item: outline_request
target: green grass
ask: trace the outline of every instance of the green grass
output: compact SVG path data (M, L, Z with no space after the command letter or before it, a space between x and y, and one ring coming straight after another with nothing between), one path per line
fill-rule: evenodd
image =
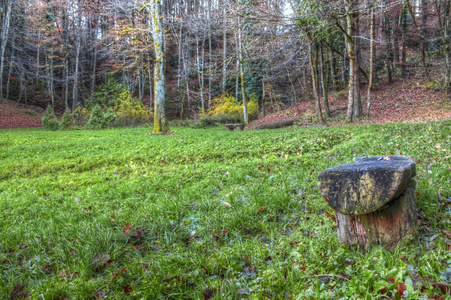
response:
M447 246L451 243L441 231L450 229L451 207L438 202L438 191L445 199L450 195L451 121L424 124L398 124L301 130L297 129L247 132L228 132L221 127L206 130L178 129L178 134L170 136L151 136L148 129L119 129L100 131L47 132L41 129L0 131L0 299L10 298L14 287L24 283L30 299L96 299L104 295L111 299L203 299L210 289L214 299L370 299L399 298L396 289L399 283L406 282L408 300L442 294L434 282L442 281L451 261L451 253ZM391 154L401 153L424 163L418 164L418 204L422 216L421 237L417 243L401 245L391 253L377 246L365 255L339 244L334 221L326 215L333 212L318 193L316 179L319 172L333 165L351 162L354 156ZM110 260L100 266L90 262L97 253L108 253ZM230 209L223 202L231 203Z

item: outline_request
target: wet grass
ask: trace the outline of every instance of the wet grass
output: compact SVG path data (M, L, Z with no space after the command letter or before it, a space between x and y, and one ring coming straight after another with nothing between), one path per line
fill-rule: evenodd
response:
M205 130L179 129L175 136L148 136L149 129L119 129L100 131L47 132L41 129L0 131L0 295L6 298L23 294L33 299L126 299L323 299L377 299L406 297L411 299L444 294L437 282L449 281L451 257L448 235L451 211L447 203L450 194L451 121L420 124L397 124L301 130L297 129L247 132L227 132L223 127ZM418 161L418 204L422 218L420 240L410 246L407 242L390 253L376 246L366 255L339 244L334 220L330 216L333 212L322 199L317 189L316 178L319 172L333 165L351 162L354 156L402 153Z

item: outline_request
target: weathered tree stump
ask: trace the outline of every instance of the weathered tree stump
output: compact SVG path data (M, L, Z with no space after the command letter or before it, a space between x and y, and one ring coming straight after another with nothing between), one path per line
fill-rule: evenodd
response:
M418 232L415 189L417 184L413 178L416 174L415 162L405 156L395 155L391 156L359 157L354 158L354 163L332 167L320 173L318 177L319 188L324 198L335 211L337 218L339 241L351 245L358 244L364 252L371 244L380 244L390 248L409 236L417 237Z
M240 131L244 130L245 124L243 123L237 123L233 124L225 124L225 128L226 127L228 131L233 131L235 129L239 131Z

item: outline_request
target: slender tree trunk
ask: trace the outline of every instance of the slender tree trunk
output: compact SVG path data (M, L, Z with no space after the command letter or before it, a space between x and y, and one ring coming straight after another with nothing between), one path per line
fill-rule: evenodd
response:
M445 89L448 89L451 85L451 40L449 34L450 36L450 19L449 15L450 11L450 0L445 0L443 4L444 7L443 12L443 38L444 42L445 60L446 65L445 72Z
M7 1L6 8L6 12L3 12L4 16L3 17L2 27L1 29L0 60L0 103L2 103L3 95L3 75L5 56L5 52L8 38L9 34L10 24L12 5L12 1L14 0L5 0Z
M223 57L222 76L222 82L221 89L222 93L225 93L226 89L227 81L227 31L228 30L224 29L223 36ZM224 28L226 27L227 17L227 12L225 6L223 12L224 24Z
M239 27L238 34L238 38L239 44L238 42L239 53L240 69L241 89L243 105L243 112L244 124L248 124L249 120L248 119L247 105L246 101L245 84L244 59L243 61L243 50L242 35L241 28ZM239 26L240 26L240 21L238 21Z
M355 59L354 66L354 115L355 118L359 118L363 115L360 93L360 43L358 37L360 34L360 26L359 17L356 12L353 16L353 36L354 55Z
M211 18L210 20L211 14L211 0L209 0L208 3L208 10L207 8L208 16L208 44L209 48L208 57L208 102L208 108L212 107L211 106L212 94L212 86L213 82L212 73L212 64L213 66L212 57L212 51L211 22Z
M53 109L55 108L55 100L54 81L54 57L53 59L54 54L52 50L50 53L50 57L49 76L49 85L48 87L51 99L52 110Z
M402 8L401 17L402 42L401 67L402 78L403 77L407 77L407 62L406 43L408 26L407 21L408 9L407 4L406 6Z
M154 71L154 94L155 92L154 101L155 101L154 108L154 124L153 133L157 134L168 131L165 113L166 90L165 73L166 75L165 56L165 36L163 24L162 0L152 0L150 3L152 19L152 33L154 42L156 61Z
M386 50L386 62L388 77L388 83L391 84L393 83L392 71L393 61L393 55L391 49L391 43L392 45L391 37L391 33L390 20L387 7L384 8L383 19L383 25L385 38ZM384 0L386 7L389 2L389 0Z
M262 97L260 107L260 118L266 117L265 116L265 95L266 91L265 86L265 80L262 80Z
M330 72L331 77L332 87L335 91L336 90L340 87L339 86L337 79L337 76L335 68L336 67L335 63L335 59L332 48L331 50L330 48L329 55L330 64L330 68L331 74Z
M14 47L12 51L12 52L9 66L7 82L6 93L6 99L9 99L10 85L10 84L12 73L13 65L14 67L15 54Z
M367 94L367 102L366 113L367 117L370 117L371 97L371 92L373 84L374 62L374 26L375 20L373 3L374 2L370 1L370 65L369 80Z
M96 70L97 62L97 46L95 42L93 42L93 59L92 66L91 85L91 96L92 96L95 90L96 84L96 76L97 68Z
M240 54L239 44L236 32L235 34L236 47L237 61L237 73L239 73L241 69L241 62L239 58ZM235 98L238 102L239 96L239 76L236 76L235 93Z
M317 77L317 73L315 69L315 65L317 61L318 53L318 47L319 46L315 45L315 53L313 53L313 41L309 36L308 40L309 44L309 59L311 71L312 80L313 92L315 98L316 110L317 115L319 124L323 124L324 123L324 119L323 119L321 107L317 81L318 81Z
M325 70L324 71L325 66L324 61L323 44L321 43L320 53L321 57L321 85L323 93L324 100L325 112L326 118L330 118L331 116L329 103L328 98L328 82Z
M356 57L354 52L353 37L353 27L352 29L353 24L352 15L350 11L351 4L352 0L346 0L348 5L348 9L346 17L347 23L347 28L346 41L350 66L349 67L349 77L348 86L349 92L348 97L347 118L347 122L350 123L353 121L353 111L355 98L354 97L355 93L354 86L355 82L354 78L355 74L354 75L356 61Z
M81 40L81 0L78 0L77 9L77 25L76 32L77 36L76 40L76 47L75 68L74 80L73 91L73 106L72 111L76 111L74 110L78 107L79 93L79 60L80 56Z
M182 78L181 72L181 68L182 50L182 38L183 28L183 24L182 20L179 20L180 24L179 25L179 29L178 48L178 53L177 78L177 85L178 89L180 89L181 83L181 76Z
M422 39L422 61L426 75L430 83L432 80L432 78L429 71L427 63L427 51L428 43L426 38L427 36L427 26L428 14L426 0L421 0L421 6L422 6L421 10L422 16L422 20L421 31L423 36Z

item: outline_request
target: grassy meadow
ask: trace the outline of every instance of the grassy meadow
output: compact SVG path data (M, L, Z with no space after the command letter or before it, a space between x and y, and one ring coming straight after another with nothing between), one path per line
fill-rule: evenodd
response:
M426 299L430 296L446 299L451 281L451 205L451 120L437 123L373 125L369 126L228 132L222 127L199 129L178 128L176 135L152 136L147 128L86 131L48 132L42 129L0 130L0 299L18 299L22 296L32 299L349 299ZM418 181L417 198L421 222L419 242L401 244L391 253L377 246L364 255L339 244L333 212L319 194L316 179L319 172L333 165L352 162L354 156L391 154L402 153L417 161Z

